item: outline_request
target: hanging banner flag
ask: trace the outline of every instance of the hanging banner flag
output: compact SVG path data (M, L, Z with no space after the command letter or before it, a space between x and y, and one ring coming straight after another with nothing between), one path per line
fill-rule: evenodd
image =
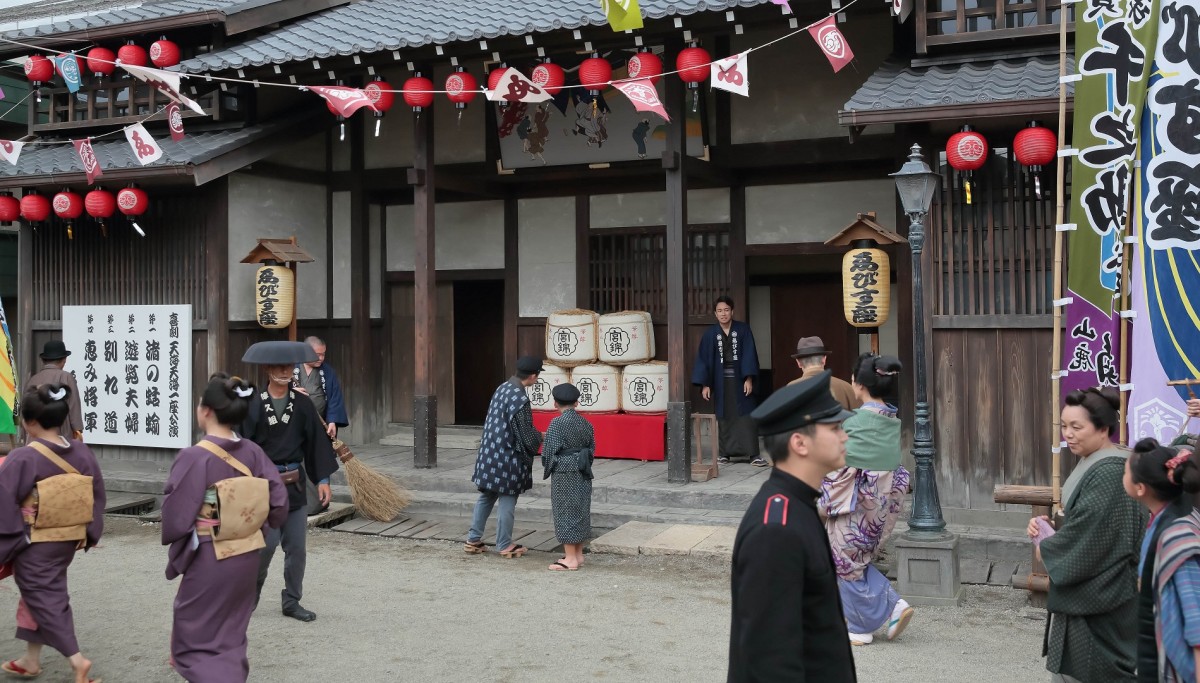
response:
M59 56L54 58L56 68L61 75L69 91L72 93L78 92L82 84L82 76L80 70L78 57L72 51L72 53Z
M84 170L87 175L88 184L90 185L94 183L95 178L101 177L103 174L91 143L91 138L81 140L71 140L74 146L80 159Z
M377 111L374 103L364 90L340 86L309 86L309 89L326 100L335 111L342 117L349 117L361 108L366 107L373 111Z
M1085 0L1076 8L1076 52L1081 79L1075 84L1073 145L1078 151L1071 170L1071 200L1069 215L1078 228L1069 235L1066 307L1067 331L1063 349L1063 366L1068 372L1060 385L1063 394L1098 385L1116 387L1120 383L1118 364L1121 319L1116 311L1122 270L1123 239L1130 221L1128 208L1133 174L1132 162L1138 145L1138 132L1158 29L1158 0ZM1176 2L1163 2L1164 10Z
M772 3L784 7L786 11L786 14L792 14L792 10L790 6L789 0L771 0Z
M834 17L830 16L821 22L809 28L809 32L831 64L835 73L837 73L854 59L854 54L836 24Z
M180 108L178 104L173 102L165 110L170 133L172 140L178 142L185 138L182 116Z
M0 88L0 100L4 100L5 98L5 93L3 89L4 88Z
M11 336L2 305L0 305L0 434L16 434L18 421L16 415L17 384L16 379L17 375L14 358Z
M154 162L162 157L163 153L161 148L146 129L142 123L136 123L125 128L124 133L137 160L143 166Z
M639 79L634 81L614 82L613 87L624 93L633 104L636 111L647 111L657 114L665 120L671 121L658 95L656 89L649 79Z
M1135 247L1130 280L1133 311L1130 381L1133 386L1128 403L1129 444L1149 436L1167 444L1187 426L1186 401L1190 396L1186 386L1168 387L1167 381L1200 378L1200 322L1190 313L1200 307L1200 267L1194 257L1200 248L1200 148L1196 136L1197 96L1200 86L1200 58L1195 43L1200 15L1200 0L1162 0L1161 10L1151 17L1157 24L1156 50L1147 57L1149 81L1140 127L1139 162L1134 169L1133 191Z
M600 0L601 7L613 31L623 31L643 28L643 20L638 2L638 0Z
M743 96L749 96L748 66L747 53L741 53L736 55L715 61L710 65L711 75L710 83L712 88L724 90Z
M523 102L535 103L550 100L552 96L536 85L515 68L509 67L502 75L497 84L496 89L487 91L487 99L492 101Z
M120 64L121 67L136 78L145 82L160 91L172 101L187 107L201 116L206 114L199 104L182 94L181 89L181 76L177 73L148 67Z
M25 143L24 142L9 140L0 140L0 158L15 166L18 162L21 151Z

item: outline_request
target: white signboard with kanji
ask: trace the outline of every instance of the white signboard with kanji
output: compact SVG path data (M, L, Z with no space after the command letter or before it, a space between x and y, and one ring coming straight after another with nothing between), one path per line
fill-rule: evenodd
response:
M74 375L79 386L85 443L166 448L182 448L192 444L192 313L190 304L159 306L63 306L63 341L71 353L66 369Z

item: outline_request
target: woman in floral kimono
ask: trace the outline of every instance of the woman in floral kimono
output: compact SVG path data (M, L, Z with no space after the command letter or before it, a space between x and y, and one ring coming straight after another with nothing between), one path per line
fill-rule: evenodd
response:
M89 448L80 441L69 441L60 431L68 416L70 388L55 384L29 386L20 400L22 424L30 445L13 450L0 469L0 565L10 565L21 596L18 612L16 637L27 642L26 654L18 659L4 662L0 667L8 675L32 679L42 674L40 657L44 645L48 645L69 659L76 683L88 683L92 663L82 655L76 637L67 584L67 571L79 549L87 550L97 546L102 535L106 496L99 465ZM92 479L92 521L86 525L85 538L79 540L31 542L28 517L34 513L23 505L41 481L67 472L55 459Z
M1112 683L1135 680L1137 621L1137 562L1148 515L1124 492L1123 480L1128 450L1111 442L1118 431L1120 395L1112 388L1095 388L1068 394L1061 414L1062 436L1071 452L1080 458L1061 489L1064 516L1054 531L1045 515L1031 520L1026 533L1034 540L1050 580L1047 607L1049 613L1044 650L1052 682Z
M867 645L873 641L873 632L887 625L887 640L894 640L905 628L915 610L895 592L886 577L871 564L894 527L909 488L910 474L901 464L901 424L895 407L888 404L881 397L891 395L897 387L901 365L895 357L864 354L854 363L851 387L862 406L842 424L848 438L846 444L846 466L827 475L823 483L818 509L824 518L838 576L838 587L852 645Z
M256 587L260 558L258 550L218 559L211 534L212 522L201 508L217 505L215 482L245 474L218 455L199 444L180 451L173 464L164 492L162 508L162 538L164 545L170 545L167 580L183 575L175 600L171 647L173 667L184 679L192 683L230 683L247 680L249 666L247 655L247 627L256 602ZM288 514L288 494L276 467L255 442L237 437L232 428L245 420L255 389L244 381L218 373L209 381L196 411L197 423L205 432L204 440L213 443L246 468L252 476L268 481L270 511L262 531L281 526Z
M1200 657L1200 513L1192 506L1192 495L1200 490L1200 465L1190 449L1163 446L1153 439L1144 439L1138 443L1127 461L1123 483L1126 493L1151 511L1151 521L1143 540L1139 568L1140 588L1138 622L1137 672L1139 683L1197 682L1197 661Z

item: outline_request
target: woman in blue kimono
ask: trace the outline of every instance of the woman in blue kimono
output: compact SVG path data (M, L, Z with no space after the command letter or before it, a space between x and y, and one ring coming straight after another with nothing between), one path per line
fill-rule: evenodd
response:
M756 431L751 420L742 418L748 416L755 406L751 397L759 370L758 358L752 331L747 323L733 320L733 300L727 296L722 296L714 303L714 313L717 322L707 329L701 339L692 377L692 384L702 387L702 395L705 401L713 401L720 431L720 463L728 463L731 456L751 457L755 466L766 466L766 461L759 456Z

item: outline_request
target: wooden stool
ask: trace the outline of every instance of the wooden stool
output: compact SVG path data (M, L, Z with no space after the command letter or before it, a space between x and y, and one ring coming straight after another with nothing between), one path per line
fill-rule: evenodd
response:
M694 457L692 461L692 481L705 481L716 478L718 474L719 438L719 429L717 420L714 414L693 413L692 418ZM708 462L705 462L704 454L703 435L706 424L711 435Z
M1032 516L1049 515L1053 523L1052 508L1052 488L1047 486L996 485L994 489L994 503L1024 504L1032 506ZM1031 543L1032 572L1025 576L1016 575L1012 579L1012 587L1020 589L1027 589L1030 593L1029 603L1035 607L1045 607L1049 588L1049 579L1045 566L1038 558Z

